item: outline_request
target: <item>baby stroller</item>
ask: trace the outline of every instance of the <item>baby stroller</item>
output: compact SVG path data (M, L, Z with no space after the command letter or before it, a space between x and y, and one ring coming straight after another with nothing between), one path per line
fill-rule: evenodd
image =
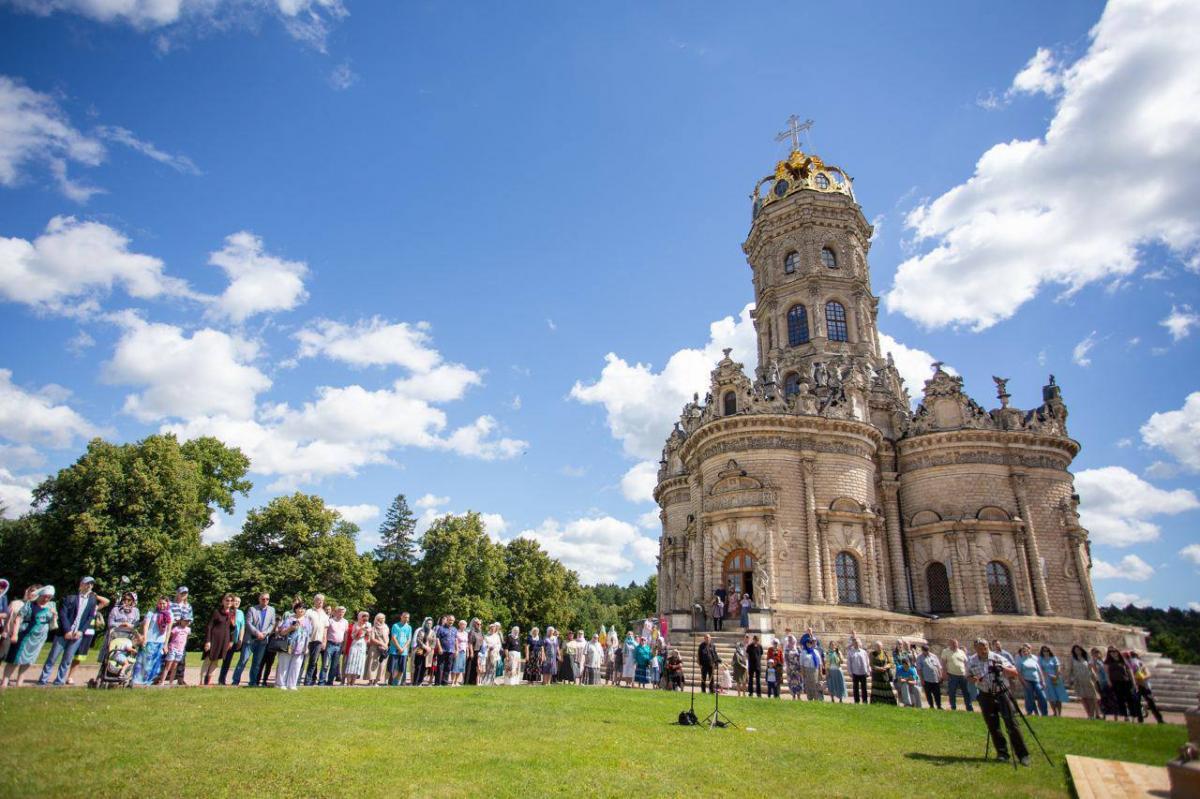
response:
M116 627L107 633L102 650L104 654L97 676L88 682L88 686L94 688L106 688L129 687L135 663L137 650L137 631L127 627Z

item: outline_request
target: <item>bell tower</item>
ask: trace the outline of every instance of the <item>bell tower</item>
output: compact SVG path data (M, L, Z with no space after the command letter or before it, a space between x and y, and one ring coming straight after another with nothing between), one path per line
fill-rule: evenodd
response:
M811 122L800 124L794 115L780 139L791 138L790 156L776 164L774 173L759 180L752 195L752 224L743 248L752 271L756 306L754 317L758 342L758 377L765 382L776 382L784 395L799 392L802 383L816 384L828 369L878 367L881 358L876 323L878 298L872 294L867 258L872 230L855 199L851 178L844 170L800 149L799 133L811 126Z

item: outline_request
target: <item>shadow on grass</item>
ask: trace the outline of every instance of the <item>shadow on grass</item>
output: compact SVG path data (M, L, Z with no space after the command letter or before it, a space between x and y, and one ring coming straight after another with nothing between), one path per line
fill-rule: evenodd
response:
M938 755L916 752L910 752L903 755L909 759L934 765L958 765L970 763L997 763L993 758L985 758L981 756ZM999 763L998 765L1010 765L1007 763Z

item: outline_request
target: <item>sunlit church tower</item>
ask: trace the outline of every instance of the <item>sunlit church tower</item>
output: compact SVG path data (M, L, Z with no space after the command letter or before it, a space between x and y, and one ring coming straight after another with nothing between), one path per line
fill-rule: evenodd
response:
M995 379L999 407L987 411L964 393L962 380L935 363L916 411L889 354L881 350L867 257L872 233L847 172L800 148L796 118L792 118L792 151L753 189L751 226L743 247L751 273L756 306L757 362L750 373L726 354L713 371L708 394L687 404L664 447L655 495L662 514L657 605L676 628L693 626L696 604L709 608L714 594L751 593L755 609L752 626L763 631L811 626L829 632L973 638L981 615L1011 632L1013 640L1124 640L1127 630L1101 623L1092 588L1087 533L1080 525L1070 465L1080 446L1066 434L1067 409L1052 375L1033 410L1012 408L1004 379Z

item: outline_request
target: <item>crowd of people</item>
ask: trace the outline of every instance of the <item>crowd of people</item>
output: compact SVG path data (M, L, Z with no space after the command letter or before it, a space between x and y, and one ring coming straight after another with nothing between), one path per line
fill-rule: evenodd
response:
M734 647L731 664L724 663L710 635L705 635L697 650L701 691L732 691L739 695L762 696L764 681L768 698L781 698L784 684L790 697L818 701L876 703L942 710L944 696L949 709L957 710L960 698L967 711L973 711L980 692L969 671L970 654L954 639L938 652L927 642L898 640L889 652L880 640L867 647L852 632L844 648L835 641L826 648L810 629L797 637L788 629L782 642L773 636L765 650L759 635L746 634ZM1069 663L1065 667L1049 646L1041 646L1035 656L1031 644L1022 644L1015 658L997 639L984 644L1014 670L1005 680L1013 699L1023 698L1026 715L1059 715L1073 690L1089 719L1118 719L1144 721L1147 715L1164 722L1153 695L1150 671L1137 652L1073 646Z
M173 597L160 597L143 614L134 591L125 591L115 603L95 593L95 580L88 576L57 606L55 587L34 585L10 603L7 580L0 579L0 658L5 664L0 686L19 685L49 640L50 651L37 679L37 684L72 685L75 671L99 636L99 663L105 663L108 635L125 630L134 644L118 655L129 660L131 686L185 684L189 642L200 645L201 684L268 686L291 690L304 686L494 685L569 683L683 690L687 682L682 656L651 618L620 636L614 627L593 632L513 627L503 633L501 623L426 617L414 627L407 612L390 623L385 614L328 606L322 594L275 608L268 593L260 593L253 606L243 610L240 597L225 594L202 628L192 629L195 616L187 586L180 586ZM926 642L898 640L889 652L879 640L867 648L853 632L845 643L824 644L809 629L797 637L788 629L783 640L748 634L733 649L730 664L725 662L708 634L695 651L701 690L762 697L781 698L785 689L793 699L848 701L943 709L943 693L951 710L981 704L978 675L971 674L971 655L954 640L937 652ZM1004 679L1014 697L1022 697L1027 715L1059 715L1071 689L1092 719L1144 720L1143 705L1160 723L1164 720L1154 701L1149 670L1136 652L1075 646L1064 664L1049 646L1020 646L1015 657L994 640L983 645L1009 668Z

